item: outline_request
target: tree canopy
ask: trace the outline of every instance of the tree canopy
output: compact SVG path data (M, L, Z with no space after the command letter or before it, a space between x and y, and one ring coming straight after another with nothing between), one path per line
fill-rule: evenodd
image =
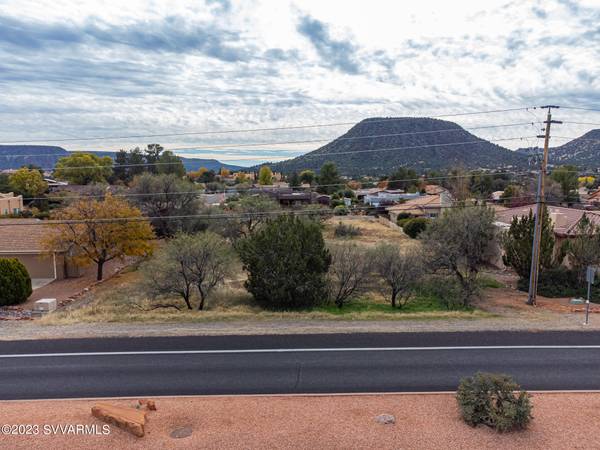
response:
M326 162L321 168L319 172L318 181L317 192L325 194L331 194L335 192L341 188L343 184L340 177L335 164L332 162Z
M258 182L261 185L272 185L273 183L273 174L269 166L262 166L259 171Z
M282 215L272 220L248 237L237 242L236 246L244 267L248 274L248 278L245 284L247 289L259 303L274 309L290 309L316 305L327 298L326 281L325 277L331 261L331 256L325 245L320 224L310 219L304 219L291 215Z
M76 201L54 213L51 218L66 222L54 225L48 232L45 239L45 246L48 251L53 251L69 249L74 263L84 266L94 262L97 266L97 279L101 280L103 276L103 268L105 263L114 259L122 259L126 256L145 256L151 253L153 248L152 241L155 236L149 223L143 218L140 210L132 206L123 199L108 194L104 200L84 199Z
M36 197L44 193L48 189L48 185L39 171L35 169L21 168L9 176L9 183L10 187L16 194L20 194L26 197Z
M82 153L74 153L72 155L59 159L55 167L54 176L59 179L68 181L73 184L85 185L94 182L106 182L112 173L113 160L108 156L100 157L94 154Z

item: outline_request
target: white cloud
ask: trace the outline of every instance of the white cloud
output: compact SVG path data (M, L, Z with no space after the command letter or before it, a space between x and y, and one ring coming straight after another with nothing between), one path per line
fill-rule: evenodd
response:
M57 137L119 135L357 121L370 116L427 115L548 103L600 105L600 8L595 1L529 1L443 2L428 0L417 2L364 1L280 0L244 2L238 1L159 1L97 2L7 0L0 5L0 85L3 95L0 104L0 141ZM163 144L174 147L228 143L333 138L345 131L346 127L263 133L162 139ZM531 121L532 113L522 112L506 115L472 116L456 119L465 126ZM68 144L67 149L111 149L146 144L146 138ZM537 134L526 126L478 133L487 138ZM231 150L217 154L224 159L274 156L275 152ZM561 134L577 136L587 130L584 126L564 125ZM560 110L561 119L583 117ZM303 145L290 148L310 151L317 147ZM514 148L528 144L518 141L505 145ZM600 122L599 114L581 121ZM280 151L281 158L291 152Z

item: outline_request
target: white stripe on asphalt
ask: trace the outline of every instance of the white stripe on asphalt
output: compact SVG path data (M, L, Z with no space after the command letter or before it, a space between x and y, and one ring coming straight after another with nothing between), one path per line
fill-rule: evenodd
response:
M444 351L467 350L509 350L548 349L600 349L600 345L521 345L517 346L449 346L427 347L366 347L320 348L285 348L263 349L238 349L206 350L167 350L143 351L86 352L46 353L24 354L8 354L0 355L0 358L32 358L57 357L102 356L121 356L144 355L191 355L198 354L202 355L223 354L245 354L268 353L309 353L332 352L368 352L391 351L395 352L414 351Z

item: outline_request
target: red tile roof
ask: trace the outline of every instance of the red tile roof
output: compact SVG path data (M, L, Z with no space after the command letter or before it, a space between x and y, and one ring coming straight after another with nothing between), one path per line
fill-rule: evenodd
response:
M554 225L554 233L561 235L575 235L577 224L585 214L592 223L600 226L600 211L587 211L579 209L548 205L547 207ZM496 221L507 224L512 222L513 217L527 216L531 210L535 216L536 205L532 204L523 206L496 211Z

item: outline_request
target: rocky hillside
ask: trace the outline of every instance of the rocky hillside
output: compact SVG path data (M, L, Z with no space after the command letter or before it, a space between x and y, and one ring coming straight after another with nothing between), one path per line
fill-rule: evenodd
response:
M64 148L56 146L28 145L0 145L0 170L7 169L17 169L25 165L32 164L44 168L49 168L54 167L59 158L66 156L69 154Z
M578 138L568 142L560 146L551 148L549 155L549 160L552 165L561 165L570 164L575 165L582 169L596 169L600 167L600 129L594 129Z
M0 145L0 170L11 169L17 169L25 165L31 164L43 168L53 168L58 160L62 157L67 156L71 153L61 147L54 146L32 145ZM240 170L240 166L226 164L214 159L188 158L182 158L186 170L196 170L202 167L217 171L222 167L235 171ZM114 159L115 152L109 152L91 151L101 156L109 156Z
M287 161L272 164L272 168L277 171L288 172L309 169L318 170L326 161L333 161L338 167L341 173L347 175L379 175L388 174L397 167L405 166L420 170L436 170L460 167L470 169L523 167L527 165L527 157L477 137L453 122L427 118L401 118L369 118L358 123L346 133L328 144L314 151Z

